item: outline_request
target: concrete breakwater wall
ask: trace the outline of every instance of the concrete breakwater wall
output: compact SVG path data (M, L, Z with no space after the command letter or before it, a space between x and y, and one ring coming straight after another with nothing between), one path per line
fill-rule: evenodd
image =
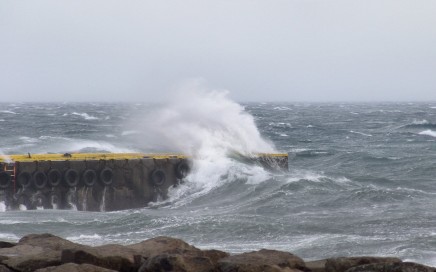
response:
M307 261L289 252L266 249L234 255L214 249L201 250L179 239L168 237L157 237L134 244L128 245L122 245L112 244L92 247L75 243L50 234L31 234L21 238L18 243L0 242L0 271L18 271L27 272L34 271L43 272L80 271L84 272L111 271L131 272L136 271L161 272L165 271L188 272L325 272L435 272L436 268L412 262L403 262L400 258L390 257L370 257L366 256L354 257L336 257L314 261Z
M181 183L192 169L192 162L187 156L175 154L110 153L81 153L77 154L33 154L4 156L0 157L0 201L4 201L7 209L76 209L82 211L110 211L144 207L150 202L167 198L168 189ZM270 169L287 169L288 165L287 154L258 154L251 157L238 155L239 159L247 163L256 163Z
M1 196L8 209L75 209L83 211L110 211L142 207L152 201L166 198L169 188L178 184L189 172L191 168L191 161L184 155L150 155L133 153L135 154L62 154L10 155L7 161L0 162L0 184Z

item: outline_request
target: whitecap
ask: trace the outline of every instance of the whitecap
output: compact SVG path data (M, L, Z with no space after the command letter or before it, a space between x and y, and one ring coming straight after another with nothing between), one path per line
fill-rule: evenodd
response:
M428 125L429 123L428 121L424 119L425 120L414 120L412 123L412 124L417 125Z
M71 236L65 238L68 240L75 241L92 240L99 239L103 238L101 236L97 234L87 235L83 234L81 234L77 236Z
M360 132L352 131L349 132L352 133L357 134L369 137L372 137L373 135Z
M120 134L123 136L127 136L130 135L139 134L139 132L134 130L130 130L128 131L124 131Z
M0 112L1 113L14 114L18 114L17 113L9 110L3 110L1 111Z
M81 113L73 112L72 115L80 116L84 118L86 120L98 120L99 118L92 116L86 113Z
M114 146L114 145L107 142L102 141L82 140L74 140L77 142L72 142L68 143L68 147L67 151L71 152L90 151L96 150L101 151L112 153L133 153L137 151L131 149L120 147Z
M15 241L16 241L20 238L14 234L10 233L0 233L0 240Z
M270 121L269 126L281 128L292 128L292 125L290 123L280 122L271 122Z
M287 107L280 106L278 107L274 107L274 110L284 111L293 110L291 108Z
M423 131L417 134L421 135L425 135L433 137L436 137L436 131L430 130L427 130Z
M34 143L38 142L38 139L33 138L25 136L21 136L20 138L19 136L19 139L26 143Z

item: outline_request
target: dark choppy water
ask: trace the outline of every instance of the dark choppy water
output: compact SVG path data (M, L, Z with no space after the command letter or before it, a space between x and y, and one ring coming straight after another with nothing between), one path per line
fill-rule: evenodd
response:
M245 104L245 114L238 105L221 96L211 98L204 95L187 107L171 103L165 106L118 104L0 104L0 148L3 154L59 152L92 152L97 151L124 152L185 151L197 157L196 168L186 184L172 191L170 200L143 209L106 213L98 213L54 210L20 211L5 211L0 214L0 240L16 240L28 233L49 232L77 242L89 244L131 243L159 235L178 237L201 248L214 248L232 252L239 252L267 248L290 251L306 259L315 259L334 256L367 255L388 255L436 266L436 103L318 104L284 104L265 103ZM230 150L245 151L272 151L271 142L279 152L290 152L290 173L272 174L257 167L245 165L224 155ZM259 131L252 125L252 116ZM258 131L266 140L258 137Z

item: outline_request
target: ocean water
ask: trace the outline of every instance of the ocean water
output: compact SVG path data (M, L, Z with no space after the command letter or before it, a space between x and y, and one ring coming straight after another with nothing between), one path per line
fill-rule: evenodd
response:
M183 152L194 156L195 167L183 185L171 190L170 198L141 209L102 213L59 210L8 211L0 201L0 240L16 241L25 234L48 232L83 244L96 245L111 243L129 244L160 235L180 238L200 248L213 248L235 253L267 248L288 251L309 260L338 256L355 256L362 255L395 256L408 260L436 266L436 103L237 103L229 100L223 92L194 92L177 96L173 100L160 104L59 103L45 104L23 103L0 103L0 152L4 155L20 153L76 152ZM231 154L236 151L244 153L257 152L289 152L289 172L271 173L257 166L247 165L232 158Z

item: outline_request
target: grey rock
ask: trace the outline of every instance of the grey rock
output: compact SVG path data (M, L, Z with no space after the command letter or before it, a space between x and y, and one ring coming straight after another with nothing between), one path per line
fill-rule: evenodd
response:
M7 242L3 241L0 241L0 248L8 248L18 245L15 243Z
M346 257L330 258L326 260L325 267L325 272L344 272L350 268L358 266L367 264L388 263L398 263L402 262L401 259L388 257L375 257L364 256L360 257Z
M345 272L436 272L436 268L423 265L411 262L404 262L400 263L396 262L397 263L376 263L357 266L349 269Z
M168 237L162 236L157 237L143 241L139 243L126 246L127 248L135 250L138 254L142 256L147 258L152 256L159 255L164 253L175 254L182 254L186 252L196 251L200 251L200 249L194 247L179 239Z
M0 272L12 272L12 270L11 270L7 267L5 266L0 264Z
M69 263L58 266L55 266L39 269L34 272L113 272L117 270L112 270L96 266L89 264L80 264Z
M245 253L224 258L218 261L219 268L224 272L231 272L235 271L242 272L281 271L294 271L298 270L303 271L309 271L305 265L304 261L300 258L292 254L291 253L273 250L262 249L262 250L253 252Z
M86 246L78 244L51 234L46 233L44 234L33 234L27 235L23 237L19 240L18 245L27 245L40 247L46 249L56 250L60 250L68 248L81 248Z
M194 271L203 272L214 272L219 271L217 264L217 261L223 257L228 256L228 254L224 252L216 251L213 252L209 251L206 252L195 250L189 252L185 252L180 254L163 253L158 255L155 255L147 259L143 264L138 271L157 272L169 271L184 272Z
M15 257L10 258L2 262L10 268L17 271L28 272L34 271L41 268L52 266L56 266L61 264L60 253L59 251L47 250L37 254L23 255Z
M305 263L307 268L312 272L325 272L325 265L327 260L325 259L321 260L311 261L306 261Z

